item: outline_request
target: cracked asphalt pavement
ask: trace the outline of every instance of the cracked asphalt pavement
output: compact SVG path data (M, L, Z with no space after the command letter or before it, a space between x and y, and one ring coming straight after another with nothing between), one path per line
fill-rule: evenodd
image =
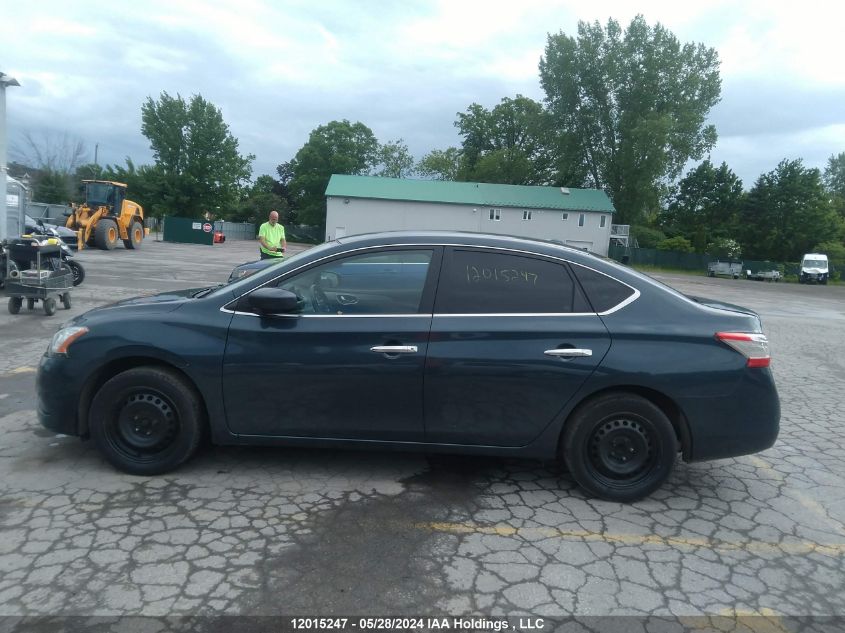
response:
M49 319L40 313L0 316L0 616L89 615L462 614L556 616L764 616L776 624L780 616L845 616L845 417L841 409L845 394L845 287L800 286L686 276L655 275L681 291L745 305L759 311L771 344L783 411L780 438L772 449L754 456L705 463L679 464L669 483L645 501L624 505L586 499L561 466L516 460L323 450L208 447L177 473L150 478L121 475L106 464L89 443L51 433L39 427L34 410L34 368L49 339L67 315L134 294L223 282L234 264L254 258L255 243L231 242L214 248L149 242L139 251L85 251L79 256L89 275L74 295L74 308Z

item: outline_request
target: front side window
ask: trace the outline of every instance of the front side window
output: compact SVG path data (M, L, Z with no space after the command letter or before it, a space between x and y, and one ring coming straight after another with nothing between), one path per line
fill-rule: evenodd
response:
M419 309L433 252L433 250L408 250L380 251L337 259L308 269L280 282L277 287L293 292L300 300L302 314L359 315L396 314L415 314Z
M575 285L565 264L532 257L487 251L454 249L444 263L437 292L435 311L440 314L506 314L587 312L589 309L580 291Z

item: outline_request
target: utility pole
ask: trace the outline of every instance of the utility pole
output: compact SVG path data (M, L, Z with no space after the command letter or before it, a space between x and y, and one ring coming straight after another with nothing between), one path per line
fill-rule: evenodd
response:
M95 150L94 163L97 167L98 165L98 151L99 143L96 143L95 146Z
M7 202L7 157L6 124L6 111L5 92L7 86L18 86L20 85L16 79L0 71L0 242L8 237Z

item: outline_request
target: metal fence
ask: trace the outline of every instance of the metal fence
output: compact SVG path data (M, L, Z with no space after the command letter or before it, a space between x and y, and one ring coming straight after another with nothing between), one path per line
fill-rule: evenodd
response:
M619 245L610 245L608 254L610 258L629 265L642 265L663 268L706 272L709 263L719 259L708 254L688 253L642 248L632 248ZM797 275L800 267L799 263L781 263L764 260L757 260L741 259L743 271L749 271L753 272L777 270L786 275Z
M34 202L28 202L26 206L27 214L34 219L39 219L52 224L64 225L68 216L72 211L71 207L66 205Z
M251 223L239 223L224 221L214 221L214 227L215 231L222 231L227 240L252 240L256 239L257 229L255 225Z

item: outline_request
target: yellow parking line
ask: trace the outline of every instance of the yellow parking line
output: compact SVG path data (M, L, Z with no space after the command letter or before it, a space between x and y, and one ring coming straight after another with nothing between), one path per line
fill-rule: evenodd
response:
M23 366L8 371L3 374L7 376L16 375L30 373L35 373L38 369L35 367L27 366Z
M667 537L651 534L640 535L603 533L578 530L562 530L550 527L539 527L517 528L505 525L494 525L486 526L469 523L422 522L413 524L416 529L457 534L485 534L503 536L522 536L533 540L538 537L601 542L633 546L651 544L664 545L678 549L703 548L716 550L798 555L817 553L835 557L845 554L845 543L822 544L805 541L790 543L771 543L759 541L739 542L730 542L702 537Z

